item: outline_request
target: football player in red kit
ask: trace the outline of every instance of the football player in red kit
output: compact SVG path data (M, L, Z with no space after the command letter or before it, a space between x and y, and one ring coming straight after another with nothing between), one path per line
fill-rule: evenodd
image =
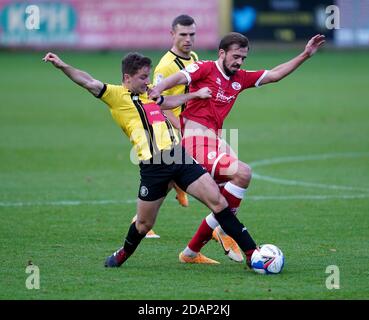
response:
M209 87L212 92L212 97L205 100L191 100L181 115L181 128L183 136L182 143L188 153L194 157L212 176L216 182L220 183L221 192L228 202L230 209L236 214L251 179L251 168L245 163L239 160L236 155L232 153L230 148L221 138L221 132L224 121L234 104L239 93L246 89L279 81L295 70L313 55L325 41L323 35L318 34L309 40L303 52L294 58L269 70L248 71L240 69L248 54L249 46L248 39L243 35L232 32L225 36L219 44L218 61L200 61L173 75L160 82L150 93L151 98L159 97L162 91L179 84L190 84L190 93L204 87ZM179 258L181 262L191 263L204 245L212 238L213 231L219 224L214 214L210 213L202 222L197 231L183 252L181 252ZM248 235L248 243L238 244L244 253L248 264L257 245L244 227L242 232Z

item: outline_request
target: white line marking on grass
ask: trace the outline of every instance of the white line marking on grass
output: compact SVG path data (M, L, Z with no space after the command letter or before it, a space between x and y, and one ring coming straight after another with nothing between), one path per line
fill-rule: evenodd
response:
M317 160L322 160L338 158L358 158L362 157L369 156L368 152L352 152L348 153L338 153L315 155L295 156L274 158L261 160L249 163L252 168L266 166L275 164L279 164L310 161ZM269 176L261 175L255 172L253 174L253 178L268 181L276 184L298 186L309 187L327 189L339 190L352 191L369 192L369 188L364 188L349 186L324 184L318 183L307 182L300 180L282 179Z
M294 200L321 200L338 199L342 199L346 200L353 199L358 199L369 198L369 194L359 194L355 195L303 195L281 196L250 196L246 198L255 201L262 201L275 200L280 201L289 200L287 201Z
M325 154L311 155L295 156L281 157L254 161L249 163L252 167L268 166L268 165L285 163L294 162L301 162L318 160L322 160L340 158L358 158L368 156L369 158L369 152L350 152L348 153L335 153Z
M32 201L14 201L16 202L8 201L0 201L0 207L16 207L39 206L69 206L92 205L130 204L136 203L136 199L116 200L110 200L78 200ZM350 153L338 153L300 156L280 157L250 162L251 168L260 167L275 164L320 160L339 158L355 158L369 156L369 152L352 152ZM365 194L339 195L289 195L285 196L273 195L248 196L247 199L253 201L278 201L301 200L318 200L341 199L347 200L352 199L358 199L369 198L369 194ZM260 175L254 172L253 176L254 178L271 182L284 185L289 185L309 187L338 190L369 192L369 188L361 188L349 186L330 185L326 184L306 182L302 181L283 179ZM169 199L165 200L175 202L175 199Z
M353 191L369 192L369 189L365 188L361 188L349 186L329 185L326 184L314 183L307 182L294 180L282 179L261 175L254 173L253 178L267 181L278 184L285 185L286 185L309 187L327 189Z
M73 200L51 201L47 201L43 202L41 201L29 202L0 202L0 207L19 207L42 206L71 206L92 205L131 204L135 204L137 199L132 199L130 200L90 200L92 201L85 200L81 201ZM355 195L301 195L281 196L277 195L273 196L248 196L246 201L279 201L302 200L318 200L341 199L347 200L352 199L358 199L369 198L369 194L359 194ZM165 201L177 202L175 199L166 199Z
M119 204L129 204L136 203L136 199L132 200L128 199L129 200L71 200L49 201L37 201L31 202L33 201L23 202L0 202L0 207L16 207L37 206L69 206L92 205L96 205Z

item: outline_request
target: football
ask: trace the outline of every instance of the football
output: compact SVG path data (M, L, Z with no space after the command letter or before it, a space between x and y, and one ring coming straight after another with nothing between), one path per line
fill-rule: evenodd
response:
M284 256L281 250L276 246L272 244L263 244L258 249L253 252L251 259L251 266L253 270L257 273L264 274L276 274L280 273L283 269L284 265Z

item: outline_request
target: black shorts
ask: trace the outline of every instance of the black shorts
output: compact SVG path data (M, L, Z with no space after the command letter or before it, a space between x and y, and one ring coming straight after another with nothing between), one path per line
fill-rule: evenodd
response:
M181 146L177 145L171 150L162 151L163 160L170 158L175 161L155 161L157 162L149 161L140 163L140 171L141 181L138 194L139 198L144 201L154 201L167 195L169 182L173 180L182 190L186 191L189 185L195 181L204 174L208 172L186 153L185 149ZM174 159L171 157L174 153L177 155Z

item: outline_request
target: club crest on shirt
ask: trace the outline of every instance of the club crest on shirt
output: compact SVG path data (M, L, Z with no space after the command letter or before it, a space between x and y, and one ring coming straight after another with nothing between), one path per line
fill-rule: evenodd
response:
M193 73L199 69L199 66L196 64L191 64L189 65L185 68L187 72L192 73Z
M235 90L240 90L241 88L241 87L240 83L236 82L233 82L232 84L232 88Z

